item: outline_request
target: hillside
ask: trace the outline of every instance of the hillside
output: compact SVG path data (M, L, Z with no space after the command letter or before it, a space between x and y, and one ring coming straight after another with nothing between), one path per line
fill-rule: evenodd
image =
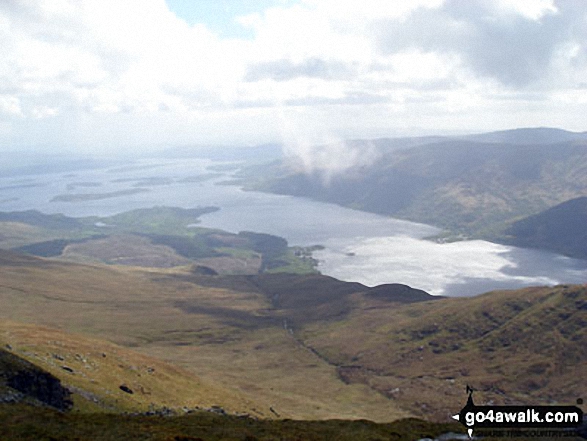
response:
M72 408L71 392L63 386L58 378L22 358L11 353L12 347L7 344L6 349L0 349L0 403L25 403L30 405L45 406L62 411L66 411Z
M378 424L363 420L300 421L280 420L273 413L260 419L254 404L242 399L238 393L203 384L196 376L165 363L113 344L38 326L3 321L0 325L0 342L5 349L0 349L0 438L13 440L70 439L114 440L125 439L175 440L282 439L322 440L326 439L357 440L394 439L409 440L451 432L462 432L462 427L454 423L434 423L413 419L406 419L384 424Z
M178 269L144 270L119 266L83 265L3 252L0 261L0 321L17 320L109 341L178 366L198 376L203 383L234 391L247 402L255 403L256 414L264 418L324 419L335 418L389 421L412 415L444 421L462 406L466 383L479 390L479 401L502 403L567 403L587 394L579 373L587 369L587 287L567 286L496 292L472 298L437 298L403 285L383 285L372 288L319 275L265 274L246 276L209 276ZM35 362L58 350L44 348L63 337L42 338ZM27 333L21 333L21 343L6 341L16 348L26 344ZM56 365L44 367L55 376L64 369ZM79 348L76 353L90 358L91 350ZM128 378L129 387L138 389L139 380ZM131 366L148 366L150 362L135 361ZM71 369L84 371L82 364Z
M564 136L554 136L550 131L548 139L563 139L555 143L536 143L530 141L541 134L538 129L520 133L500 134L478 138L430 140L426 143L406 148L391 148L379 147L377 159L370 164L351 168L342 173L331 175L327 169L306 170L299 161L292 159L244 170L241 182L249 189L307 197L358 209L438 226L447 229L452 236L484 238L501 229L508 222L539 212L570 199L587 195L587 146L584 135L564 132ZM353 147L356 151L373 149L371 141L354 142ZM504 138L511 142L499 142ZM523 143L523 138L531 140Z
M255 274L265 272L281 272L314 273L315 262L304 248L290 247L285 239L276 236L245 231L235 234L215 229L198 227L199 217L204 214L217 211L217 207L199 207L191 209L172 207L154 207L146 209L137 209L106 217L94 217L74 218L58 214L49 215L33 210L18 212L0 212L0 247L43 257L58 257L69 261L163 268L178 266L191 266L193 271L214 274Z
M351 419L366 418L376 421L388 421L410 415L395 404L363 385L347 385L339 379L335 368L301 345L283 322L289 318L284 310L273 308L268 294L252 285L243 285L242 276L205 276L194 274L188 270L142 270L119 266L83 265L4 252L0 252L0 321L11 320L55 328L109 341L187 369L204 381L238 393L255 403L259 415L265 418L275 416L271 408L283 418L344 418ZM325 302L318 315L328 321L345 317L337 315L343 300L331 306ZM313 304L296 310L298 314L315 309ZM360 285L357 290L369 289Z
M539 127L535 128L521 128L491 132L466 136L465 139L482 142L488 142L531 145L534 144L554 144L562 142L587 140L587 132L573 132L561 129L545 127Z
M582 377L587 368L587 286L558 286L494 292L471 298L448 298L441 301L418 303L398 308L358 309L344 322L324 326L315 324L306 327L299 335L307 344L338 367L339 375L351 384L368 384L385 395L406 405L409 410L417 415L440 418L450 416L451 404L462 396L462 389L466 383L476 388L479 401L507 404L540 403L574 403L575 397L587 394L587 386Z
M180 368L111 343L46 327L3 320L0 324L0 344L4 349L1 357L11 362L11 366L22 365L17 374L10 374L8 384L15 383L14 378L29 377L38 400L54 408L67 411L72 406L74 410L100 412L125 411L142 412L166 408L178 410L184 408L190 409L220 406L232 413L255 414L254 404L240 396L237 391L223 388L206 381ZM13 385L12 389L23 393L23 389ZM4 364L3 373L11 372ZM43 400L43 388L48 398ZM56 384L51 384L44 376ZM51 389L57 390L59 394L54 393ZM65 397L56 400L61 394Z
M540 248L573 257L587 259L587 197L581 197L570 200L537 214L515 222L507 228L499 239L517 246Z

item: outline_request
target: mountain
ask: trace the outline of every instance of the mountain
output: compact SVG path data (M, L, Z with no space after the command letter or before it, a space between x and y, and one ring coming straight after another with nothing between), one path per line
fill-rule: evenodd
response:
M2 252L0 262L0 322L7 331L0 334L0 341L11 346L13 353L41 366L64 383L75 379L80 390L103 384L101 377L92 377L103 363L113 363L100 372L110 372L110 398L131 400L122 385L134 390L133 399L152 400L136 390L155 390L147 367L163 372L155 358L174 365L199 379L199 384L225 391L234 391L233 398L254 413L261 418L328 419L366 419L383 422L411 416L446 421L464 405L466 384L476 387L476 402L544 404L572 402L587 393L580 374L587 369L587 288L583 286L559 286L495 292L472 298L437 298L404 285L390 284L371 288L315 274L271 274L227 276L195 274L187 268L162 269L80 264ZM68 338L51 330L19 331L6 320L59 329L78 336ZM192 406L210 395L196 391L177 395L179 401L192 397ZM218 395L206 405L232 403ZM161 389L172 392L178 387L173 382Z
M587 197L581 197L570 200L537 214L515 222L505 230L501 239L517 246L538 248L550 250L554 252L577 258L587 259Z
M555 128L538 127L540 128L522 128L484 133L482 134L470 135L464 138L472 141L481 142L506 143L511 144L524 144L528 145L537 144L552 144L573 141L587 140L587 132L573 132Z
M375 421L389 421L411 415L365 385L346 385L339 379L335 368L301 345L294 335L291 327L302 323L304 313L312 314L313 322L328 322L343 319L351 312L353 303L363 298L366 287L359 285L344 289L345 283L325 277L323 299L312 303L290 301L283 308L272 306L273 291L279 284L280 275L267 275L268 281L240 276L204 276L195 274L188 268L160 269L81 264L40 258L9 252L0 252L0 322L11 320L55 328L94 339L105 340L186 369L204 382L235 393L256 404L257 415L264 418L274 416L271 407L283 418L325 419L330 418L360 419L365 418ZM293 297L293 275L282 279L283 290L289 289ZM314 276L299 275L300 291L308 285L301 282L307 277L318 283ZM123 365L149 366L148 362L132 362ZM76 354L93 353L89 348L80 348ZM340 300L330 302L337 291L341 293ZM18 348L18 343L8 339L4 342ZM85 372L83 366L71 366L77 371Z
M514 291L493 292L472 298L449 298L433 302L416 303L396 308L392 307L366 308L356 311L346 320L324 326L314 325L302 330L299 335L306 345L322 355L336 366L342 379L350 384L367 384L391 399L404 404L413 414L435 418L447 418L457 409L453 404L462 399L464 386L468 384L475 388L478 402L507 404L574 403L576 397L587 394L587 386L582 378L587 369L587 286L559 286L530 288Z
M283 273L284 274L266 274L246 276L236 276L221 278L191 278L193 282L206 285L230 287L232 289L248 292L258 292L267 298L273 309L280 312L279 316L286 320L288 329L297 329L308 323L319 322L324 323L334 320L340 320L352 313L354 306L354 297L359 296L367 301L376 300L383 303L400 304L438 300L443 297L432 296L424 291L401 284L384 284L373 287L369 287L356 282L344 282L331 277L318 274L299 275Z
M516 140L515 143L492 142L467 139L446 139L402 149L380 150L376 160L367 165L358 165L340 173L304 169L299 161L287 160L242 171L242 181L247 189L306 197L358 209L438 226L448 230L452 236L485 238L502 229L507 223L539 212L570 199L587 195L587 142L582 134L546 132L553 139L573 137L578 140L553 143L521 143L522 139L532 139L544 135L541 129L529 129L519 132L488 135L483 138Z

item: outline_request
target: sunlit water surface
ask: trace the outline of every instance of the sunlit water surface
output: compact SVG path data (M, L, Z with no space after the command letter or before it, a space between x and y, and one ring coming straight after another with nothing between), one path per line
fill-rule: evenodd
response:
M533 285L587 282L587 262L536 250L523 249L476 240L445 244L439 244L422 239L439 231L434 227L394 219L300 198L243 191L237 187L218 183L230 178L228 174L201 182L186 182L181 180L211 172L206 168L214 164L208 160L146 160L124 167L114 167L102 170L87 170L66 174L53 174L6 178L0 178L0 211L36 209L46 213L63 213L70 216L110 215L136 208L159 206L175 206L187 208L215 205L221 210L202 216L202 226L218 228L233 232L245 230L281 235L294 245L324 245L325 249L314 253L322 273L344 280L360 282L371 286L383 283L403 283L436 294L457 296L472 295L495 289L515 288ZM146 192L93 201L75 202L50 202L53 197L60 194L105 193L146 187Z

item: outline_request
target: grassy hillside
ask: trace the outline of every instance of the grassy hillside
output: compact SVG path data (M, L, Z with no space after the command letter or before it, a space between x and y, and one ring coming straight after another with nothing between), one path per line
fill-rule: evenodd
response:
M262 420L223 415L207 412L197 412L183 416L164 417L150 416L134 416L110 414L63 414L47 409L39 409L22 406L8 406L0 404L0 437L16 441L48 439L70 440L89 439L97 441L140 440L163 441L254 441L293 440L316 441L336 440L343 441L412 441L417 439L434 437L449 432L462 432L462 426L455 423L438 424L415 419L408 419L385 424L378 424L368 421L347 421L341 420L319 421Z
M587 260L587 197L581 197L563 203L537 214L515 222L505 230L503 234L497 237L499 240L507 242L517 246L547 249L562 254Z
M0 319L32 323L109 341L184 368L206 383L224 390L233 390L247 402L255 402L255 411L261 417L316 419L367 419L384 422L412 415L444 421L462 407L465 384L478 388L478 401L534 404L567 403L587 394L579 373L587 369L587 287L566 286L497 292L473 298L436 298L403 285L387 285L371 288L318 275L267 274L252 276L207 276L179 269L148 270L125 267L74 264L4 252L0 256ZM25 350L40 357L30 361L52 363L42 367L57 376L63 370L53 356L60 338L37 336L37 343L25 332L10 332L4 338L14 347L38 344L38 350ZM146 372L130 370L124 380L130 388L139 390ZM74 356L66 359L74 371L87 372ZM90 347L75 351L87 360L95 360ZM122 366L151 366L136 355L136 360ZM128 398L120 388L119 380L111 380L116 393ZM108 370L120 375L127 370L114 366Z
M107 217L70 218L63 215L48 215L35 211L0 213L0 248L11 249L43 257L57 257L78 262L111 264L162 268L193 265L196 271L225 274L255 274L261 272L315 273L315 261L302 249L289 247L286 240L272 235L249 232L234 234L223 231L198 227L199 216L218 210L214 206L189 209L170 207L156 207L134 210Z
M447 417L458 408L454 406L467 383L477 389L479 401L499 403L521 404L574 403L575 398L587 395L587 387L581 375L587 370L587 288L583 286L559 286L495 292L472 298L452 298L434 302L415 303L401 308L381 307L374 309L370 307L356 308L347 320L325 326L316 323L305 327L300 334L304 342L337 366L340 376L350 383L367 384L389 397L403 403L413 414L424 416Z
M246 400L236 390L229 390L205 381L193 374L157 359L108 342L75 334L62 332L52 328L3 320L0 324L0 345L5 348L4 355L28 364L28 370L44 371L60 382L61 386L72 392L73 410L80 411L118 412L123 411L144 412L149 410L210 408L217 405L232 413L245 413L255 415L254 403ZM8 369L1 369L5 374Z
M367 421L296 421L275 419L275 414L258 420L254 404L241 399L234 392L204 385L201 380L185 371L121 347L102 341L65 333L48 328L3 321L0 325L0 341L7 350L0 349L0 438L13 440L68 439L116 440L121 439L182 440L302 439L306 440L345 439L351 440L400 439L408 440L455 431L462 432L462 428L454 423L441 424L409 419L386 424L378 424ZM121 416L120 411L132 412Z
M242 278L196 275L186 270L140 270L132 268L83 265L42 259L3 252L0 256L0 320L12 320L57 328L67 331L107 340L185 368L205 380L229 390L234 390L257 405L256 409L262 417L276 416L271 409L284 418L366 418L377 421L388 421L409 415L396 404L364 385L347 385L339 379L336 369L299 343L284 324L284 311L273 308L267 294L257 289L245 289L240 283Z
M428 144L407 148L380 149L378 159L370 165L352 168L342 173L332 176L318 170L307 171L296 161L275 162L263 168L257 167L243 173L245 185L250 189L308 197L359 209L439 226L448 230L454 235L485 237L502 228L505 223L539 212L569 199L587 195L587 145L584 137L552 144L535 143L521 144L518 136L510 135L514 143L479 141L473 139L432 140ZM373 146L366 141L362 144L365 149Z

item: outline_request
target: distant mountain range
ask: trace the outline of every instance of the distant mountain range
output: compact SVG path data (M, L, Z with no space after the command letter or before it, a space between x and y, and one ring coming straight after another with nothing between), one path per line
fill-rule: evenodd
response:
M573 132L555 128L538 127L540 128L523 128L499 131L466 136L465 139L480 142L490 142L499 143L528 145L535 144L553 144L562 142L587 140L587 132Z
M249 189L306 197L336 203L344 206L438 226L447 230L449 238L480 238L498 240L511 223L553 207L570 199L587 196L587 133L575 133L557 129L537 128L512 130L455 138L441 137L364 140L349 141L348 145L356 152L362 149L376 149L377 159L366 165L350 167L343 172L332 174L326 169L304 170L300 161L290 158L246 169L241 174L241 182ZM543 246L527 242L526 246Z
M587 140L587 132L573 132L557 128L541 127L535 128L520 128L490 132L456 136L440 135L419 136L390 138L380 138L371 140L363 139L357 139L349 141L358 145L368 142L377 147L381 147L387 149L415 147L421 145L432 144L444 141L455 140L460 140L484 143L496 143L521 145L544 144L552 144L571 141L578 141Z

